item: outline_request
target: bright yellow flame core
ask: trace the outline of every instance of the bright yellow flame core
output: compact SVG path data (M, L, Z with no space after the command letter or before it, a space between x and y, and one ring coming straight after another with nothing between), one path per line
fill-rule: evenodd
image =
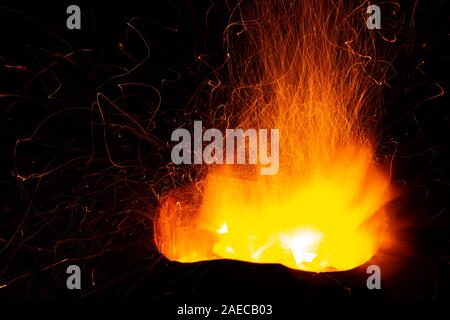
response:
M223 168L209 175L205 183L201 206L195 210L189 202L181 203L169 196L163 205L156 226L156 241L159 248L169 259L184 262L191 262L221 258L240 260L259 263L280 263L291 268L312 271L327 271L351 269L368 261L377 251L382 241L385 224L385 217L379 206L388 200L387 180L371 162L371 154L363 149L346 148L331 165L305 179L280 175L248 180L233 177L232 168Z
M226 30L226 40L231 53L228 57L235 89L229 105L241 110L238 120L242 128L276 128L280 130L280 170L275 176L243 175L241 166L218 166L211 170L204 181L184 190L176 189L169 193L161 204L159 215L155 220L155 241L158 248L167 258L182 262L190 262L222 258L261 263L279 263L295 269L314 271L348 270L367 262L378 250L382 242L386 221L383 206L390 200L389 179L375 164L371 138L379 107L380 83L373 76L383 77L383 69L378 67L374 36L365 26L365 2L355 9L343 1L280 1L268 5L263 1L254 1L235 13L249 12L249 16L240 16L236 23L231 23ZM234 43L245 43L244 48L233 49ZM235 42L233 36L242 38Z

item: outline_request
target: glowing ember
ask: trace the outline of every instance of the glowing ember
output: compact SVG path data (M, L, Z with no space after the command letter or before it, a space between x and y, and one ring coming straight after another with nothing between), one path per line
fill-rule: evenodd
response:
M376 110L379 87L373 77L377 68L372 69L374 53L373 41L353 38L358 34L351 25L357 20L365 27L365 20L352 8L330 6L330 1L277 1L273 6L261 5L256 1L249 17L229 26L229 33L234 25L242 26L242 35L247 37L245 54L233 57L244 72L238 74L236 85L237 97L231 102L245 111L240 118L241 128L278 128L280 132L280 170L275 176L260 176L255 166L234 166L215 166L201 183L171 192L161 204L159 215L155 220L155 241L160 251L171 260L187 262L225 258L261 263L280 263L292 268L313 271L347 270L365 263L376 253L382 242L385 225L383 206L390 198L388 178L374 163L371 123Z

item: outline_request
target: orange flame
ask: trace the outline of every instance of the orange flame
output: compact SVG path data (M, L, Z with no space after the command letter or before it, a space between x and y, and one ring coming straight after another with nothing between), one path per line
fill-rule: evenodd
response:
M280 263L291 268L312 271L348 270L365 263L377 252L383 240L386 222L383 206L390 199L389 178L374 162L373 129L378 110L381 81L375 80L384 74L379 66L374 37L365 27L365 4L354 8L340 2L315 0L311 1L275 1L270 5L257 1L237 7L233 12L239 14L237 22L230 23L226 30L228 57L234 88L231 104L242 110L239 114L239 126L245 128L278 128L280 132L280 170L275 176L261 176L253 173L254 167L216 166L196 188L176 189L165 198L155 221L155 241L158 248L167 258L182 262L190 262L222 258L261 263ZM233 48L236 42L245 44L245 48Z

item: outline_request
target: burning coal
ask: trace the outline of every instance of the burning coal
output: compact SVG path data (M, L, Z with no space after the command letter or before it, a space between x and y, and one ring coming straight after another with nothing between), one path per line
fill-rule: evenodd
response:
M328 271L352 269L368 261L380 249L386 228L386 214L384 206L390 199L389 176L375 161L375 130L380 108L380 94L386 64L377 49L376 32L366 28L366 8L362 1L360 6L351 6L342 1L320 1L275 1L271 4L256 1L234 7L230 23L225 31L227 58L233 89L229 103L235 111L232 115L239 119L239 128L278 128L280 132L280 167L277 174L270 176L255 174L259 166L218 165L206 168L206 178L190 186L173 190L161 202L159 214L155 221L155 241L158 248L168 259L184 262L226 258L259 263L280 263L291 268L312 271Z

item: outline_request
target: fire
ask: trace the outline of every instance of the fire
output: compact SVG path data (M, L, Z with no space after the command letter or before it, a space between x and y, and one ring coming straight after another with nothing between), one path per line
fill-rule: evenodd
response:
M239 19L227 26L228 60L235 89L230 103L239 111L239 128L277 128L280 132L280 168L278 174L271 176L258 175L255 166L214 166L203 180L183 189L175 189L163 199L155 224L155 241L159 250L169 259L184 262L218 259L232 259L260 263L279 263L291 268L312 271L331 271L352 269L368 261L381 246L386 228L386 215L384 206L391 196L388 174L379 167L374 159L374 121L378 112L381 81L377 80L383 73L378 66L374 37L365 30L364 6L350 7L346 4L315 0L311 1L275 1L271 7L258 1L238 7ZM240 42L245 42L245 48L233 48L233 37L241 37Z

